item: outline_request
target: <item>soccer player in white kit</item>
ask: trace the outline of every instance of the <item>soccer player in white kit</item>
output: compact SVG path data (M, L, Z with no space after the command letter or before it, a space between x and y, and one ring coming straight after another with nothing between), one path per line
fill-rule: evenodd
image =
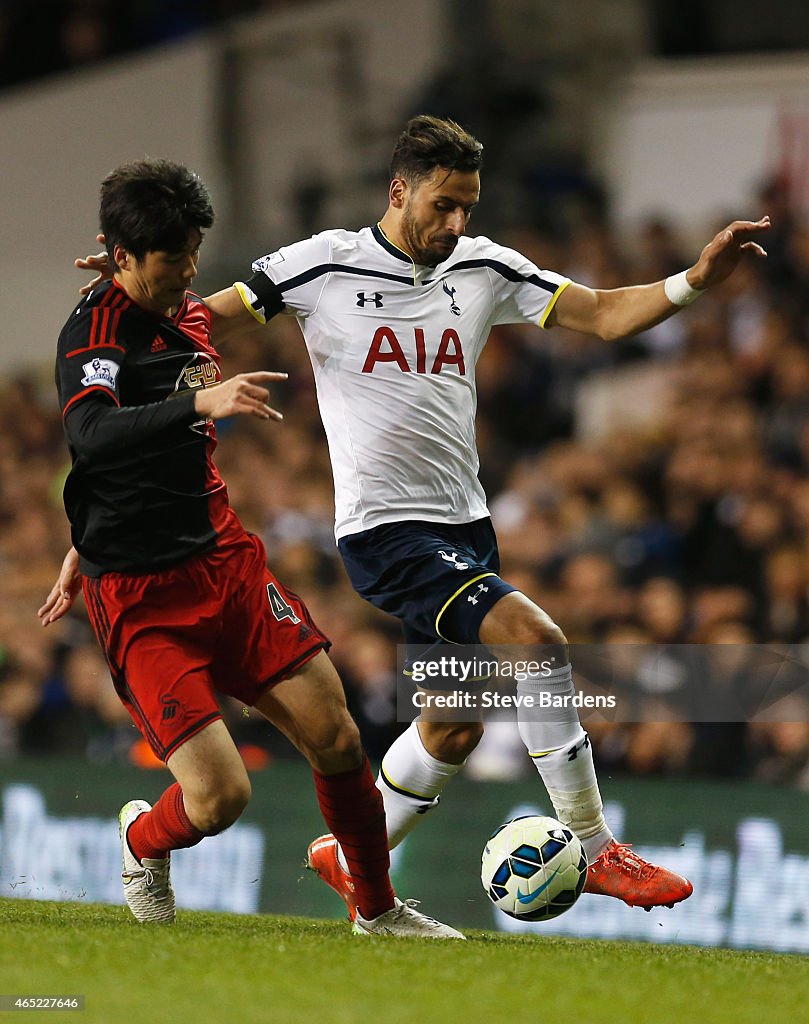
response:
M565 635L543 610L499 577L496 542L477 472L475 367L492 326L507 323L558 325L611 340L648 329L730 275L744 252L766 255L751 236L769 227L769 220L734 222L714 237L691 269L655 284L609 290L591 289L536 266L518 252L465 232L479 195L482 145L454 122L421 115L408 122L393 151L388 209L379 223L358 232L331 229L255 260L252 277L210 297L215 340L235 335L254 319L263 323L281 311L296 316L309 351L334 474L337 541L352 582L362 596L401 619L407 643L551 646L557 655L553 672L518 684L524 694L572 695L574 691ZM540 721L519 721L520 732L559 818L579 835L590 863L585 891L616 897L635 907L672 906L692 894L692 884L677 874L647 862L614 838L604 819L590 745L573 706ZM423 817L481 739L483 723L416 721L395 741L383 759L377 783L384 800L390 847L394 848ZM324 835L310 845L307 862L344 900L354 916L353 883L334 837Z

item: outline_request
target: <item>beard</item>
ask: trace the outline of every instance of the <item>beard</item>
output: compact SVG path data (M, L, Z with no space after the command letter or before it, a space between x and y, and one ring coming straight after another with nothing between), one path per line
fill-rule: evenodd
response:
M425 244L419 243L416 223L410 207L406 206L402 213L401 227L402 235L412 256L415 263L422 266L434 267L447 260L457 246L458 238L451 234L438 235Z

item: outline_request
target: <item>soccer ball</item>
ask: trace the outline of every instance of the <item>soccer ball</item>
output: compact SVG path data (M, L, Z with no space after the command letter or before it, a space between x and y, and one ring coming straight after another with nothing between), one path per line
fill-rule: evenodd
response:
M569 909L580 896L586 881L587 859L580 841L571 830L555 819L545 816L522 816L502 824L490 837L483 852L481 878L484 889L494 905L508 915L519 920L540 921L552 919Z

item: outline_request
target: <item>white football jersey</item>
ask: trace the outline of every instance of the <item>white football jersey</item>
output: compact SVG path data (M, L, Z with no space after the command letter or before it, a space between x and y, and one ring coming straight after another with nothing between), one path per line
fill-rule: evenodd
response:
M569 279L539 269L522 255L482 237L461 237L452 256L435 268L418 266L376 226L359 231L329 230L254 261L252 270L265 273L281 293L285 311L297 317L309 352L334 475L337 538L391 522L415 520L461 524L488 516L485 495L477 476L479 465L475 436L476 394L475 367L493 324L544 322ZM261 303L249 286L236 285L259 319L263 318Z

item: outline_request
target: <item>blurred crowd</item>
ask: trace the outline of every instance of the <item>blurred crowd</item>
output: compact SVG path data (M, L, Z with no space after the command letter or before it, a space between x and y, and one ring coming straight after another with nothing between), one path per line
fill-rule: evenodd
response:
M35 4L22 0L4 0L0 5L0 88L34 80L53 73L90 66L125 53L131 53L159 44L184 38L199 31L212 28L229 18L290 5L294 0L40 0Z
M558 330L508 326L495 328L478 368L480 469L501 545L503 576L549 612L573 644L612 645L624 685L649 706L632 721L588 720L600 765L618 773L745 777L809 787L809 709L799 660L809 637L809 223L791 213L783 191L772 185L755 199L753 212L773 215L767 261L746 260L731 279L670 320L640 336L613 345ZM0 473L0 755L75 753L100 761L153 762L116 698L81 604L63 621L43 631L35 613L53 584L69 540L60 497L68 461L49 366L5 382L0 391ZM280 316L237 350L223 352L223 374L258 368L285 369L291 378L272 395L285 414L283 425L240 419L219 425L218 462L244 525L263 537L274 573L305 600L327 635L371 757L377 760L402 726L396 719L398 625L353 594L335 549L330 467L306 351L294 320ZM498 236L537 262L591 286L608 288L660 279L689 265L696 255L664 220L650 220L631 238L620 237L605 217L589 217L565 234L525 228ZM706 645L700 671L745 694L745 722L700 721L682 692L681 645ZM479 777L514 777L532 770L512 724L496 722L468 766ZM286 742L249 710L227 701L223 709L249 763L255 768L291 753ZM666 654L669 671L649 673L633 650ZM780 650L778 671L761 671L761 650ZM590 672L582 660L580 683Z

